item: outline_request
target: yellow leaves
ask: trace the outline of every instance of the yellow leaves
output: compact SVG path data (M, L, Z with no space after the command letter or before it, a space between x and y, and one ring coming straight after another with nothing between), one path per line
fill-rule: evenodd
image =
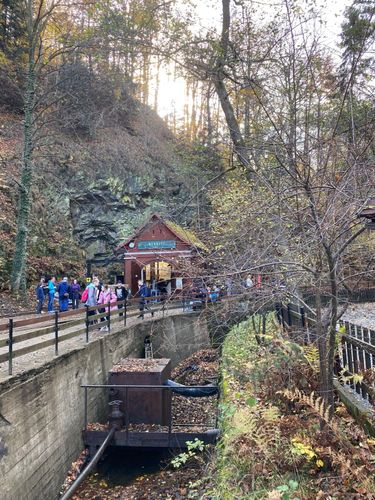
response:
M99 483L99 486L103 488L107 488L108 486L107 482L105 480L101 480Z
M292 453L301 456L305 457L309 462L315 461L316 467L321 468L325 466L324 461L318 458L317 454L309 443L305 443L301 438L296 437L292 439Z
M352 378L353 383L361 383L363 380L363 375L359 374L353 374L351 378Z
M339 375L339 379L341 383L361 383L363 380L363 375L359 374L346 374L349 369L346 365L341 371Z
M298 455L300 455L304 456L310 461L316 457L316 454L312 448L309 444L306 444L299 440L299 438L292 438L292 452Z
M304 346L303 345L304 357L315 372L319 372L319 352L317 347L311 344L312 345L308 345Z

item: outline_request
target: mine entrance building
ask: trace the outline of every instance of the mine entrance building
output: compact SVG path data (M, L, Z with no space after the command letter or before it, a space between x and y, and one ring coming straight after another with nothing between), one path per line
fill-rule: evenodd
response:
M146 224L137 229L134 235L116 249L116 254L124 257L124 282L130 285L133 296L138 290L138 281L141 280L150 284L152 295L165 294L169 295L182 289L188 279L186 271L200 252L208 251L205 245L190 231L185 229L173 222L163 219L159 214L153 214Z

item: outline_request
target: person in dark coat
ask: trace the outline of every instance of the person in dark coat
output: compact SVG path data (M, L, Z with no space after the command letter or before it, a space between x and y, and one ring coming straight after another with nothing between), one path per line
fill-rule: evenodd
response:
M117 302L126 300L128 295L128 291L125 287L121 281L118 281L115 290L116 295L117 299ZM119 304L119 302L117 306L119 310L119 311L124 308L124 304ZM119 312L119 316L123 316L123 312Z
M74 309L78 309L79 305L80 296L81 288L77 280L78 279L74 279L72 284L70 288L70 294L72 302L72 308Z
M44 287L45 285L45 280L42 278L39 283L36 289L37 305L36 313L41 315L45 297Z
M64 277L62 281L58 284L58 288L57 289L59 296L59 308L60 312L64 312L68 310L69 304L70 287L68 282L68 278Z

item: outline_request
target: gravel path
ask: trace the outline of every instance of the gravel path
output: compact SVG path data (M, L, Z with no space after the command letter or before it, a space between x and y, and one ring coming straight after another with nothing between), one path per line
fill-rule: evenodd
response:
M370 329L375 330L375 302L368 302L370 303L354 304L350 305L348 309L345 313L342 318L344 321L348 321L354 324L369 328Z

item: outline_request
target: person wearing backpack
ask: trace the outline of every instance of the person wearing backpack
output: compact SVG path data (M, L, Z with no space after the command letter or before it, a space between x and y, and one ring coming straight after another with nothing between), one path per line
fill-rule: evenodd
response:
M81 299L83 304L88 307L96 306L97 304L96 293L96 289L93 283L89 282L86 287L82 294L82 295ZM96 310L93 309L88 311L88 316L92 316L96 314ZM88 323L91 325L95 322L92 321Z

